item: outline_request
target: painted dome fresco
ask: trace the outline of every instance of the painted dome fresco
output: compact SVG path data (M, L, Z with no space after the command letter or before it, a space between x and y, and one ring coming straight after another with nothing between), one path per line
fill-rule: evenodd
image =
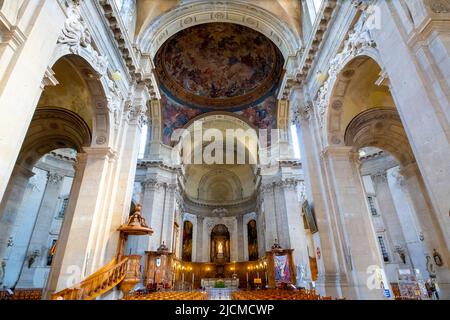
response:
M262 34L249 28L240 25L228 23L209 23L195 26L181 31L168 40L157 53L155 61L158 78L164 92L179 103L188 106L202 109L235 111L247 107L263 100L273 93L277 88L282 73L283 59L281 52L269 39Z

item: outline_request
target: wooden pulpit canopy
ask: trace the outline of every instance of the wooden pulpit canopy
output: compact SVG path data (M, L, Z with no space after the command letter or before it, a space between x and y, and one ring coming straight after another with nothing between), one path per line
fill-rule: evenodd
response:
M151 235L153 234L153 230L147 225L145 220L142 216L141 213L141 209L142 207L139 203L136 207L135 211L129 218L127 223L118 228L118 232L119 231L126 235Z

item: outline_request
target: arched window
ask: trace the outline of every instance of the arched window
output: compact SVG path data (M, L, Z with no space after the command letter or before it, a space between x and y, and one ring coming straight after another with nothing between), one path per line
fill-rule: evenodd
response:
M138 157L138 159L142 159L144 158L147 145L148 131L148 125L144 125L142 129L140 143L140 147Z

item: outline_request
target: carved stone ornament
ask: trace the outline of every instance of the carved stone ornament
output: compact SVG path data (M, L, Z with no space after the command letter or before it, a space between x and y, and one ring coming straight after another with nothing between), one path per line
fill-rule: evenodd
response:
M91 35L81 15L79 5L80 1L73 0L68 2L67 14L68 16L64 24L62 31L62 33L58 39L58 44L62 45L66 45L69 47L69 51L74 54L79 55L81 50L85 50L91 57L94 65L93 67L102 75L106 74L108 63L106 57L102 56L93 48Z
M430 3L428 4L433 13L439 13L437 14L445 13L449 13L450 11L450 0L433 0L428 2Z
M136 123L141 127L147 124L148 120L147 113L148 109L147 104L148 101L143 93L144 88L134 85L130 93L127 101L125 105L124 115L127 120L131 122Z
M60 174L55 172L49 172L47 173L48 183L56 184L62 181L64 177Z

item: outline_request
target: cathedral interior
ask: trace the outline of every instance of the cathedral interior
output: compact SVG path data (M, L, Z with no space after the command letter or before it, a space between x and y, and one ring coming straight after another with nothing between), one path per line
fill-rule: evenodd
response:
M450 300L450 22L449 0L347 0L0 0L0 300Z

